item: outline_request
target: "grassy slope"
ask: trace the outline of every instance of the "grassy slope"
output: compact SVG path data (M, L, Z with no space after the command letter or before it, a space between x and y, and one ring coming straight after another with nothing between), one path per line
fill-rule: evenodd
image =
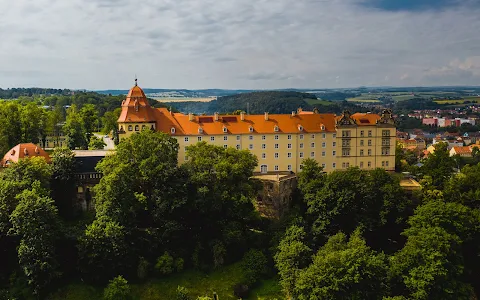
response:
M221 300L231 300L236 299L233 294L233 286L242 280L243 275L238 263L220 269L209 274L207 274L192 270L177 274L161 279L153 279L141 284L132 284L132 298L140 300L168 300L175 299L177 286L183 286L188 289L193 299L201 295L207 295L211 296L215 290ZM80 283L73 283L62 289L47 299L56 300L64 299L67 300L93 300L102 298L102 289L90 286ZM272 279L261 282L256 289L252 290L250 299L261 300L284 299L277 281Z

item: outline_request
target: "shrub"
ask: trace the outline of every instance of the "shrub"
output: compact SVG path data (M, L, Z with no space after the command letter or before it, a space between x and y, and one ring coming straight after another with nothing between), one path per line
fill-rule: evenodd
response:
M190 300L190 297L188 295L189 293L188 289L182 286L178 286L177 288L176 295L176 300Z
M171 274L173 271L173 263L174 261L172 256L167 252L164 253L164 254L157 259L157 264L156 262L155 268L159 274L166 275Z
M261 277L267 273L267 264L268 262L266 257L261 250L254 249L250 249L244 256L241 263L241 266L245 276L245 283L249 285L255 284Z
M249 288L248 285L244 284L236 284L233 289L234 289L234 293L235 297L242 299L248 297L249 292Z
M137 269L137 277L140 279L144 279L148 276L149 266L149 262L145 259L146 258L140 257Z
M217 268L223 265L226 254L226 250L224 246L221 242L218 242L213 245L213 256L214 268Z
M183 271L184 267L184 260L183 258L179 258L175 260L175 268L176 272L179 272Z
M111 280L106 288L105 287L104 294L104 300L125 300L130 299L130 288L126 279L125 280L122 276L118 276Z

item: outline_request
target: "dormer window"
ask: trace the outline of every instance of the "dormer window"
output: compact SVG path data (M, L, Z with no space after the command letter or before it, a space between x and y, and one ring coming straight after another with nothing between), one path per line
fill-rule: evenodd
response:
M325 130L325 126L322 124L321 126L321 130Z
M223 132L226 133L227 133L227 127L223 126Z
M279 131L279 128L276 124L274 127L274 131L277 132Z
M171 134L175 134L176 130L173 126L171 129Z
M203 134L203 128L199 127L198 129L198 133L201 134Z
M249 126L249 132L252 133L254 129L253 128L252 126Z
M302 125L298 125L298 129L299 131L303 131L303 129L304 129Z

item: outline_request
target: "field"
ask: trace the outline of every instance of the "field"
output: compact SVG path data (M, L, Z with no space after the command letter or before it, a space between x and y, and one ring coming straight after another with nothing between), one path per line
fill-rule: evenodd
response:
M233 300L237 299L233 294L233 286L241 281L244 276L238 263L220 269L209 274L207 274L197 271L187 271L161 279L153 279L141 284L131 284L132 295L132 299L139 300L170 300L176 298L176 290L178 286L185 286L189 291L190 295L194 300L198 296L206 295L211 297L215 291L221 300ZM103 288L95 287L78 282L71 284L60 290L47 299L52 300L87 300L102 299ZM285 299L277 280L271 279L262 281L250 294L249 300L262 300Z
M348 102L352 102L365 103L380 103L381 101L377 99L367 99L359 97L355 97L357 98L351 98L347 99Z
M322 105L327 106L334 104L333 102L325 100L317 99L306 99L305 102L312 106L318 105Z
M161 98L157 98L153 97L153 99L158 100L156 101L164 103L169 102L208 102L218 99L215 97L201 98L181 97L173 97Z
M443 105L452 104L465 104L467 101L467 105L469 103L480 103L480 97L473 96L471 97L466 97L463 99L457 100L441 99L433 101L436 102L438 104L445 104Z

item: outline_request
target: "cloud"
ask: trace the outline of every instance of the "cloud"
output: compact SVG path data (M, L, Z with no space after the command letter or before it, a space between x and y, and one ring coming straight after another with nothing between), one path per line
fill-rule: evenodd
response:
M342 0L264 0L252 1L236 0L224 1L202 0L146 0L141 2L130 0L16 0L1 5L6 12L0 22L0 63L2 69L16 72L0 73L0 87L36 86L98 89L130 87L134 74L138 74L142 87L185 88L241 88L262 89L292 87L318 88L327 87L346 87L389 85L427 85L458 84L471 85L480 83L479 61L480 41L477 30L480 26L478 1L440 0L434 9L430 0ZM30 74L42 74L35 78Z

